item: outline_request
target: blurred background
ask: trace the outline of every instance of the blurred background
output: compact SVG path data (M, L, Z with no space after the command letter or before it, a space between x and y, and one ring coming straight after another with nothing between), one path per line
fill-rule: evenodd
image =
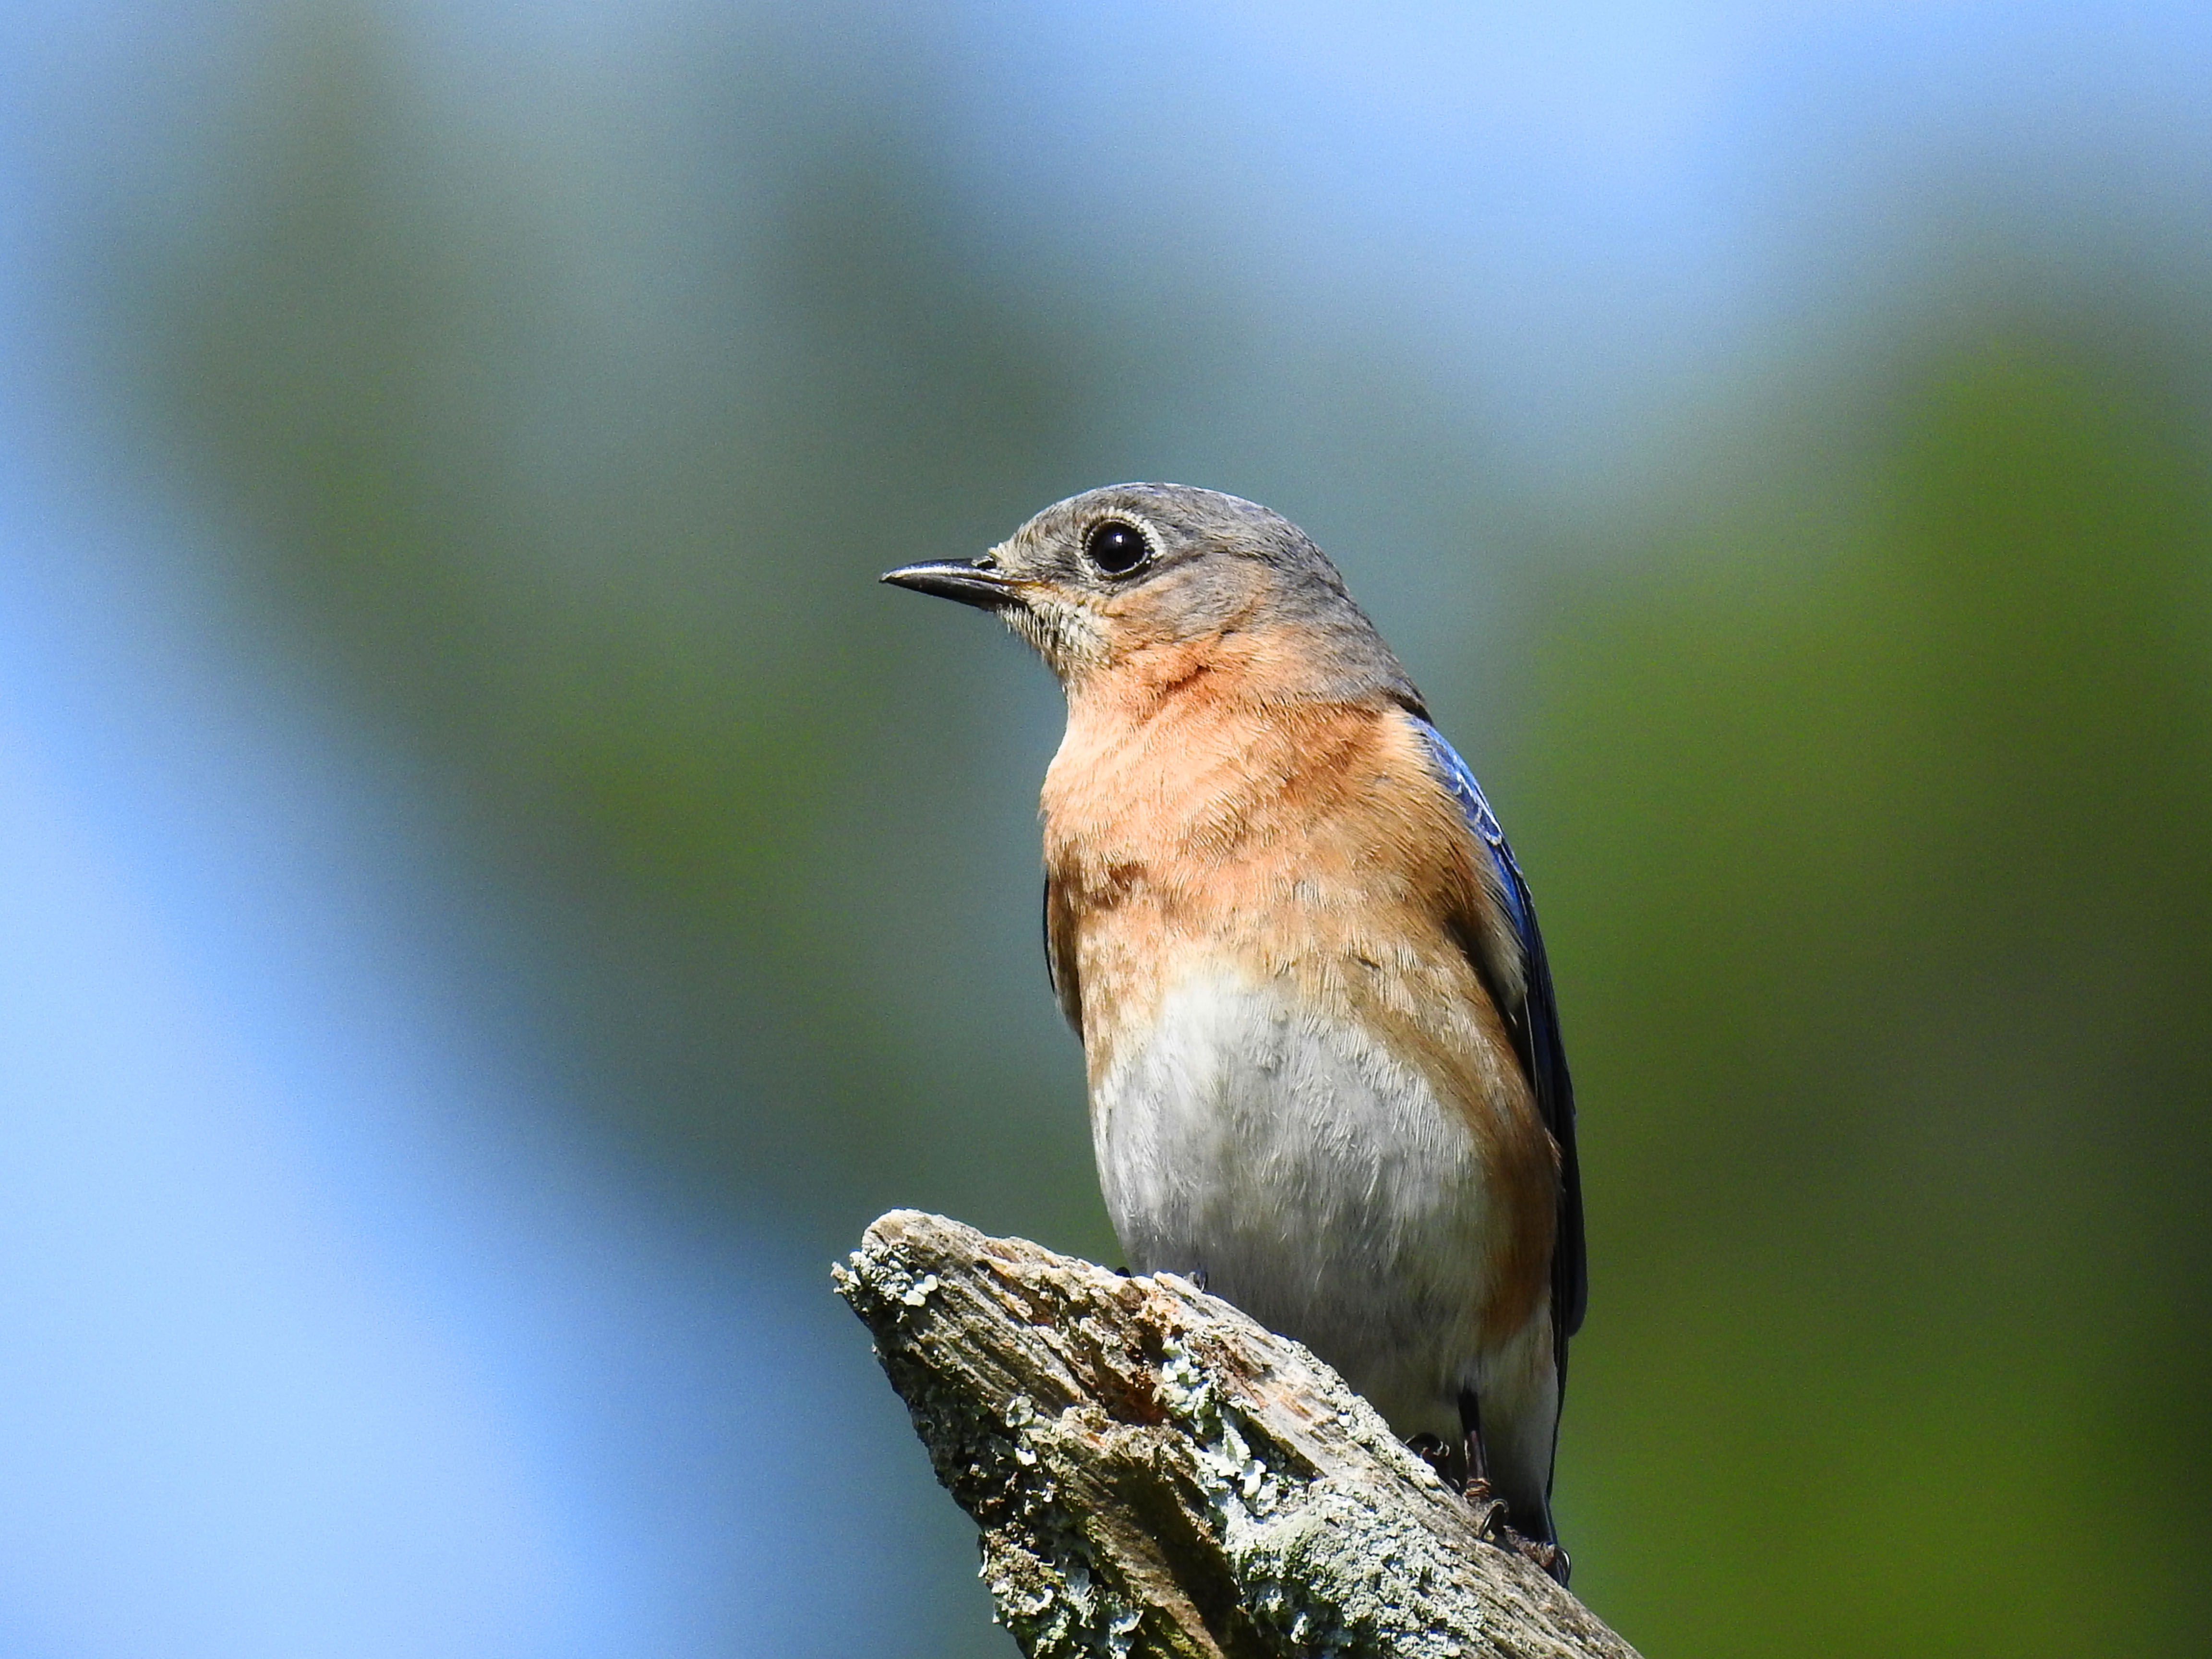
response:
M1649 1655L2196 1655L2212 1607L2207 1422L2212 998L2212 12L2188 4L1596 0L1549 7L885 0L16 1L0 27L0 1650L35 1659L1011 1654L974 1579L973 1545L826 1277L875 1212L910 1204L1115 1260L1091 1171L1078 1052L1047 994L1036 935L1035 792L1060 717L1044 672L976 616L878 588L889 564L977 551L1048 501L1104 481L1170 477L1264 500L1328 547L1487 784L1543 905L1582 1103L1595 1294L1576 1356L1558 1490L1581 1594Z

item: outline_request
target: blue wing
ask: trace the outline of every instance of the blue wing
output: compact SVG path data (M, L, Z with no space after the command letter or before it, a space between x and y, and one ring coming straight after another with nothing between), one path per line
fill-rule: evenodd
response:
M1553 1312L1560 1369L1564 1376L1566 1338L1580 1328L1587 1302L1587 1265L1576 1144L1572 1087L1559 1033L1553 984L1529 890L1494 815L1467 763L1431 724L1416 715L1416 723L1438 772L1496 870L1510 921L1522 950L1525 991L1516 1006L1493 986L1543 1121L1559 1146L1562 1183L1558 1231L1553 1264Z

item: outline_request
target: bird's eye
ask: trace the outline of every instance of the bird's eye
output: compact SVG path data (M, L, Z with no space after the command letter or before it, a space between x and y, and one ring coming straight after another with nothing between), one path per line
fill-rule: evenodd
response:
M1152 549L1144 534L1133 526L1122 521L1108 520L1093 526L1085 536L1084 545L1085 556L1097 568L1109 575L1121 576L1134 571L1149 558Z

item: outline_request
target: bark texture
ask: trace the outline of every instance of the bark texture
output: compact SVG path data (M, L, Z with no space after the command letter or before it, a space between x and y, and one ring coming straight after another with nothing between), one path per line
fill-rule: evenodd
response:
M1418 1659L1637 1659L1630 1647L1530 1562L1484 1538L1488 1521L1401 1444L1376 1413L1306 1350L1172 1274L1135 1279L921 1212L881 1217L836 1278L837 1290L869 1328L887 1376L908 1406L940 1480L981 1528L984 1572L1002 1621L1033 1659L1393 1656Z

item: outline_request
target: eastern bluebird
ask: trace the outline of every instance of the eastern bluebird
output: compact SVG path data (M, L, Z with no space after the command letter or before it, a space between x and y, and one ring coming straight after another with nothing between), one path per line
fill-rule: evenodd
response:
M1251 501L1188 486L1138 483L1096 489L1049 507L979 559L904 566L884 580L994 611L1042 654L1065 689L1069 722L1042 788L1046 948L1053 988L1085 1050L1094 1146L1106 1204L1133 1271L1186 1273L1328 1360L1405 1436L1428 1443L1454 1472L1487 1479L1536 1555L1565 1577L1548 1504L1568 1339L1582 1320L1587 1287L1571 1097L1547 962L1527 884L1470 770L1430 722L1422 699L1323 553L1292 524Z

